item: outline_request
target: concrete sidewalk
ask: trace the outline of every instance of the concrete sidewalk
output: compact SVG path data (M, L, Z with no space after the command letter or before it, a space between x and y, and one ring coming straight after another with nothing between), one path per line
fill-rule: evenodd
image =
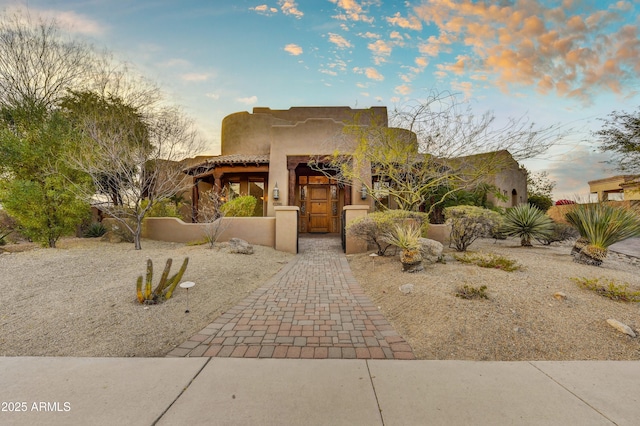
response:
M17 357L0 359L0 425L198 425L388 425L607 425L637 425L640 417L640 361L507 362L350 360L317 360L210 358L46 358Z

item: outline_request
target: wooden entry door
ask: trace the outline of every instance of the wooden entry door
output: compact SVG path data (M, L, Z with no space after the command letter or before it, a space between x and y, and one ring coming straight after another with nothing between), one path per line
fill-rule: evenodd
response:
M329 232L330 214L330 194L329 185L309 185L309 199L308 203L309 217L309 225L308 232L313 233L322 233Z

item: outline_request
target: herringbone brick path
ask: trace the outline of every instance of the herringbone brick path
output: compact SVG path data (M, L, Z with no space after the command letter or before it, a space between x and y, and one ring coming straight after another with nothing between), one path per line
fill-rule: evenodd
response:
M364 293L352 274L346 258L341 249L339 238L325 237L300 238L298 255L264 285L201 331L166 355L172 357L196 356L215 357L286 358L318 358L415 359L411 348L387 321Z

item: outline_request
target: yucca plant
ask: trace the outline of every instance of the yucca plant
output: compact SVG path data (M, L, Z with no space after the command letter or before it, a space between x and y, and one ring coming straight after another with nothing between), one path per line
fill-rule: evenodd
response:
M608 253L608 248L615 243L633 237L640 236L640 217L633 211L623 207L602 203L595 204L583 204L577 205L565 215L567 221L577 228L581 236L577 241L572 251L575 262L592 265L600 266Z
M421 264L422 258L420 250L420 244L419 240L421 236L421 232L419 227L412 224L395 224L392 230L383 234L384 240L390 244L402 249L400 259L403 266L403 271L410 272L416 272L423 269Z
M528 204L524 204L508 209L505 215L505 220L501 230L504 234L512 236L517 236L521 238L521 246L528 247L532 247L531 239L536 238L541 238L550 235L553 231L553 220L542 211L536 207Z

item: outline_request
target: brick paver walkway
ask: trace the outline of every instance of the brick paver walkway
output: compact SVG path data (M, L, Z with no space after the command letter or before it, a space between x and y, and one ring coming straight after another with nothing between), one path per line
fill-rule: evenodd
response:
M345 256L342 252L339 238L319 237L300 238L298 255L264 285L201 331L169 353L169 357L196 357L311 358L415 359L412 349L388 322L365 294L353 276Z

